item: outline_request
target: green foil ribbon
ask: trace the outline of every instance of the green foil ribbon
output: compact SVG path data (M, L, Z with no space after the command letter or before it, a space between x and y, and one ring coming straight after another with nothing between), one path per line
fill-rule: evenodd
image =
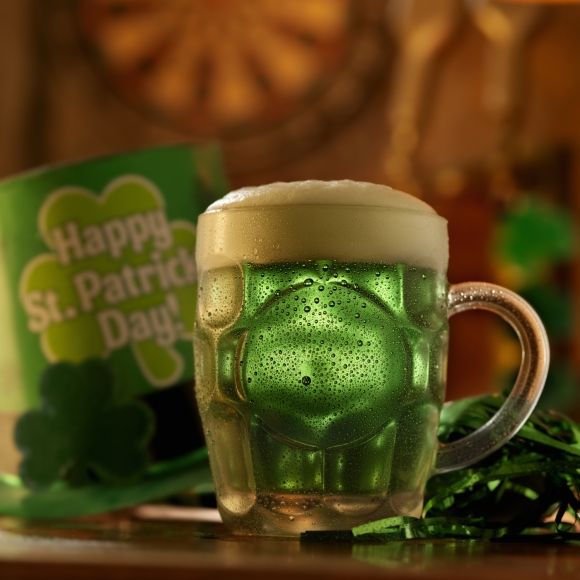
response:
M434 476L428 481L423 518L394 517L376 521L348 530L337 532L308 532L302 535L302 540L311 541L387 542L417 538L432 539L439 538L488 539L493 541L544 542L580 540L580 533L575 531L580 502L580 426L561 414L536 410L514 438L493 454L473 466L452 472ZM449 442L466 435L478 428L491 418L506 398L488 395L459 401L445 407L441 416L439 437L442 442Z
M144 502L166 498L187 490L202 494L213 493L213 486L206 448L201 448L186 456L165 462L151 465L142 479L130 484L97 483L80 487L74 487L61 481L46 490L34 492L26 488L19 477L10 475L0 476L0 515L29 518L56 518L86 516L129 507Z

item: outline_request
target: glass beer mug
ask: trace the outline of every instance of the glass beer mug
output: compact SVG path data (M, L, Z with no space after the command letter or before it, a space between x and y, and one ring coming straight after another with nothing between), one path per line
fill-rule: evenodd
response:
M513 436L532 411L543 387L549 358L546 335L539 318L524 300L504 288L480 282L449 286L446 279L448 256L447 222L424 202L388 187L348 181L326 182L277 183L233 192L208 208L199 220L197 246L199 285L195 333L196 391L215 484L219 510L225 523L236 533L295 536L304 531L346 529L375 519L403 515L420 516L426 481L432 474L464 467L488 455ZM509 399L488 424L462 440L443 446L437 440L438 417L444 400L449 315L469 308L483 308L498 313L512 325L520 338L523 351L521 371Z

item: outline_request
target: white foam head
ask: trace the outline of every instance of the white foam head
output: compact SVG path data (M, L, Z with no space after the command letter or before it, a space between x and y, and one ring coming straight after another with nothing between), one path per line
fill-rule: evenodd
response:
M263 263L288 262L312 259L333 259L346 262L371 262L392 263L403 262L413 265L430 267L442 272L446 272L448 257L448 242L446 222L429 205L414 197L386 186L345 180L341 181L309 181L271 184L257 187L248 187L232 192L209 206L198 222L198 239L196 255L199 269L204 270L246 262Z
M392 208L436 214L429 205L415 197L387 186L349 180L327 181L308 180L299 182L280 182L254 187L245 187L231 192L208 207L205 213L234 208L297 205L333 205Z

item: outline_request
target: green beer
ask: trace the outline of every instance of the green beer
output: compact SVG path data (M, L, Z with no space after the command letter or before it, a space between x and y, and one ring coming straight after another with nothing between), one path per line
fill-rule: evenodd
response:
M215 356L217 385L208 381L198 385L198 392L211 393L203 413L214 469L223 479L217 490L220 501L234 510L239 503L256 503L255 511L265 510L286 516L289 522L307 519L311 530L326 527L334 512L347 515L354 521L377 510L393 516L403 510L419 515L425 481L431 469L436 445L433 423L437 424L443 393L444 348L447 332L446 283L434 270L401 264L387 265L318 260L314 261L260 265L243 263L244 308L237 321L212 339L212 311L200 311L196 336L201 352L200 365L211 366ZM207 281L216 295L228 296L238 270L226 268L214 271ZM213 454L216 446L227 448L227 454Z
M236 191L211 205L199 218L196 257L199 283L194 340L196 367L196 393L209 452L220 512L225 523L236 533L296 536L308 530L342 530L390 516L421 516L425 484L431 475L469 466L496 450L518 431L533 409L545 381L549 358L547 338L539 317L522 298L504 288L479 281L447 286L448 238L446 221L424 202L384 186L350 181L275 183ZM441 446L437 441L437 427L445 390L448 325L448 316L473 308L492 310L508 321L520 336L524 362L510 396L490 421L466 437Z
M420 515L425 484L433 468L437 446L436 429L443 399L447 342L446 236L436 229L429 239L442 242L435 252L415 230L441 218L424 210L422 202L406 196L388 202L407 204L411 207L344 207L334 199L315 206L287 203L209 211L200 216L197 255L200 284L195 329L196 391L210 457L220 511L225 522L238 533L294 535L306 530L349 528L372 519L398 515ZM400 224L412 226L407 232Z

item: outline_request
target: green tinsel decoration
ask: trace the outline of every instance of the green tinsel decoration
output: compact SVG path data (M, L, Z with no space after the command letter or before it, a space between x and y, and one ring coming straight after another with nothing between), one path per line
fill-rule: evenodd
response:
M426 500L422 518L406 517L394 517L372 522L343 532L308 532L302 535L302 540L319 541L389 541L419 538L484 538L496 541L523 541L544 542L580 540L580 533L574 532L580 506L580 425L559 413L536 410L515 437L494 453L473 466L432 477L427 484ZM445 407L441 416L439 437L442 442L450 442L471 433L490 419L505 400L505 397L487 395L455 402Z

